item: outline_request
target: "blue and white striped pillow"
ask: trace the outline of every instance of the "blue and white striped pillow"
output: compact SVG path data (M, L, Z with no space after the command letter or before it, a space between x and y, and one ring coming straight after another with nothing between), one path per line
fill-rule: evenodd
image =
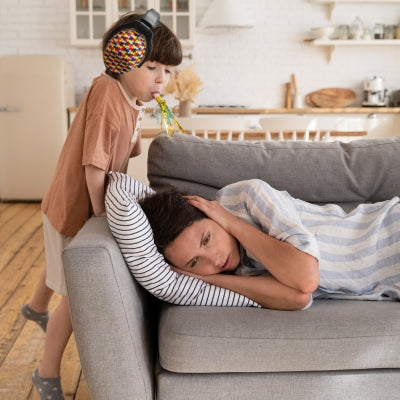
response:
M154 243L152 231L146 216L136 201L154 191L139 180L122 173L112 171L109 175L109 183L106 193L105 201L108 223L114 237L118 244L129 269L139 284L159 299L175 304L203 306L207 305L212 306L260 307L257 303L241 295L226 289L211 285L196 278L174 272L165 261L163 256L159 253Z

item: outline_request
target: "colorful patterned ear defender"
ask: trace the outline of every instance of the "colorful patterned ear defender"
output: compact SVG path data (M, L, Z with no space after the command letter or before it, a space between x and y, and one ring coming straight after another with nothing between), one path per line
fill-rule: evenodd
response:
M103 57L106 68L112 72L120 74L131 71L131 70L140 66L143 62L146 55L147 42L145 36L133 29L126 29L128 30L123 30L117 33L108 41Z
M159 13L152 8L145 13L141 19L129 22L117 27L111 32L103 55L103 59L106 67L109 71L120 74L131 71L133 69L141 66L151 54L152 46L152 38L153 34L152 29L156 27L160 17Z

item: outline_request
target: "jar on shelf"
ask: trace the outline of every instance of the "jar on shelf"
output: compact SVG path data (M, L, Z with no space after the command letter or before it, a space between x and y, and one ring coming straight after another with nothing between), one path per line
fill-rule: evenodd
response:
M356 18L353 22L350 29L351 34L351 38L357 40L361 39L363 32L364 29L362 20L358 17L356 17Z
M384 37L384 24L380 23L376 23L374 26L373 32L374 34L374 39L383 39Z
M349 25L340 25L339 24L337 33L338 39L342 40L346 40L349 39L350 34L350 30Z
M396 34L396 28L398 28L394 25L386 25L384 31L384 39L394 39Z
M398 26L397 24L396 31L396 39L400 39L400 23Z
M371 40L372 38L372 33L370 28L369 27L365 27L363 33L362 39L367 40Z

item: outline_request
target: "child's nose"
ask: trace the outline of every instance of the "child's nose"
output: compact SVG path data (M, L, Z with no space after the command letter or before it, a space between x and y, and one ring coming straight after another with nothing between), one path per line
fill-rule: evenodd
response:
M158 75L157 73L156 82L161 84L165 82L166 78L166 73L162 72L161 71Z

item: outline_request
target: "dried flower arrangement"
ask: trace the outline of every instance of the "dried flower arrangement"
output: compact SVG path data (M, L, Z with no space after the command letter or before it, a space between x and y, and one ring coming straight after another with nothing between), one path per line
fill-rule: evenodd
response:
M164 94L173 94L175 98L181 102L188 101L194 103L196 96L199 94L203 87L203 84L198 75L194 70L193 64L176 72L172 75L168 84L164 91Z

